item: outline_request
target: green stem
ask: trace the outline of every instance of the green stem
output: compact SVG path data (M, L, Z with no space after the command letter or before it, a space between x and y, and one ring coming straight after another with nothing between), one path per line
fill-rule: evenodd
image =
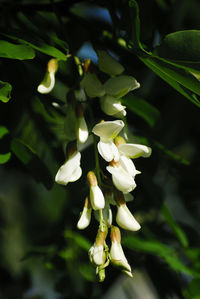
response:
M95 162L96 173L97 175L98 185L101 186L101 182L100 169L99 160L97 148L96 138L93 133L94 146Z

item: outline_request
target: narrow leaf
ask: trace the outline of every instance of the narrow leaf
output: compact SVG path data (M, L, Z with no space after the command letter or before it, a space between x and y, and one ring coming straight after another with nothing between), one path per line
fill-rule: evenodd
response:
M0 101L5 102L3 103L7 103L10 100L11 96L11 92L12 88L11 84L10 84L6 82L0 81Z
M32 59L35 57L35 53L33 49L30 47L26 45L18 45L8 42L4 40L0 40L0 57L7 58L22 60L28 59Z

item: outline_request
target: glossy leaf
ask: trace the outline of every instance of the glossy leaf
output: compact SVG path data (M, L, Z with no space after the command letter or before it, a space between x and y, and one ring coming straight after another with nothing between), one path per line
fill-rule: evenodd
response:
M5 102L3 103L7 103L10 100L11 96L11 92L12 88L11 84L10 84L6 82L0 81L0 101Z
M160 112L153 106L145 100L130 94L124 98L123 97L122 103L130 110L139 116L146 121L149 125L149 126L154 127L160 116Z
M16 138L14 138L11 143L11 149L12 151L19 160L23 163L34 178L37 182L39 182L43 183L46 188L49 189L53 186L53 181L50 173L47 167L41 159L37 156L36 152L21 140Z
M0 57L7 58L22 60L28 59L32 59L35 57L35 53L33 49L30 46L26 45L19 45L8 42L4 40L0 40Z

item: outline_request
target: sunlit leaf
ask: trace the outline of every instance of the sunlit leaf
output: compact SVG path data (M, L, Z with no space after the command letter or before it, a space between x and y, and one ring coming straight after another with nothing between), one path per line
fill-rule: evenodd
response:
M0 81L0 101L5 102L3 103L7 103L10 100L11 96L11 92L12 88L11 84L10 84L6 82Z
M35 53L33 49L30 46L26 45L19 45L8 42L4 40L0 40L0 57L7 58L22 60L28 59L32 59L35 57Z

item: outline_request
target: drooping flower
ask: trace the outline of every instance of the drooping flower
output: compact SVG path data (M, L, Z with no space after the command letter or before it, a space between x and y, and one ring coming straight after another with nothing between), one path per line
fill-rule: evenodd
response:
M140 87L140 85L136 80L134 77L129 76L125 75L120 75L122 76L119 76L111 78L107 81L106 81L104 85L106 94L117 98L121 98L129 92Z
M39 93L46 94L50 92L53 88L55 84L55 74L57 70L58 66L58 62L57 59L52 59L48 62L47 66L47 70L45 74L44 78L40 84L39 85L37 89L37 90Z
M105 205L105 201L104 196L99 186L98 187L97 179L94 173L95 172L89 171L87 176L89 184L90 184L90 201L91 205L94 210L98 210L103 209Z
M97 50L98 58L98 64L99 68L101 71L113 76L121 74L124 70L124 67L110 55L105 51L103 50Z
M122 105L120 99L118 99L112 96L108 95L104 95L104 96L100 98L100 103L102 111L108 115L114 116L119 114L120 112L122 118L123 117L126 115L126 111L125 109L126 107Z
M70 143L68 147L68 153L67 158L65 162L59 169L56 175L55 180L58 184L61 184L66 186L69 182L73 182L77 180L81 177L82 173L82 170L80 166L81 155L74 146L74 143Z
M115 195L115 200L117 204L117 210L116 221L118 225L122 228L127 230L136 231L140 229L141 227L139 223L136 220L126 205L126 204L123 193L122 195L122 192L116 192Z
M92 209L89 201L88 197L86 197L83 210L79 219L79 220L77 224L77 228L81 230L85 229L90 224L91 218Z
M121 155L125 155L126 157L134 159L142 156L143 157L149 157L151 155L152 151L150 147L144 145L138 144L124 143L126 144L120 144L118 147L118 149Z
M113 140L118 134L122 129L124 126L124 124L122 120L117 120L115 121L107 121L99 123L95 125L92 131L94 134L100 137L100 140L97 146L98 148L99 154L108 162L113 161L111 160L118 161L119 159L119 153L117 148L113 141Z
M89 253L89 257L91 262L92 263L97 266L100 266L104 264L106 260L106 254L104 250L106 235L107 237L108 230L106 226L105 226L103 230L99 229L96 237L95 242L91 248L90 249L88 253Z
M115 187L119 190L125 193L128 193L135 189L136 185L135 181L132 175L130 174L126 171L124 169L120 164L121 163L117 162L112 161L109 166L106 167L109 173L110 172L112 176L112 180Z
M112 226L110 235L112 244L111 246L110 253L111 262L112 264L120 269L129 276L132 277L131 267L130 266L124 254L121 244L121 234L119 228L115 226Z

